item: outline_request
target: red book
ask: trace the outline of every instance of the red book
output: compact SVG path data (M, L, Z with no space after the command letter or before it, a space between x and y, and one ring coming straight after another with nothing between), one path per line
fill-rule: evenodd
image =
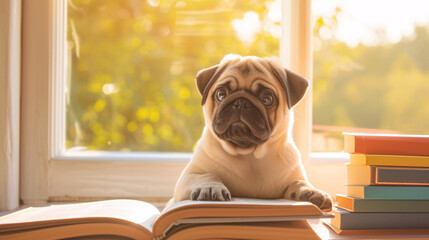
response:
M345 137L345 142L344 146L345 152L349 153L370 154L395 155L408 155L429 156L429 135L414 135L392 134L377 134L355 133L343 133Z

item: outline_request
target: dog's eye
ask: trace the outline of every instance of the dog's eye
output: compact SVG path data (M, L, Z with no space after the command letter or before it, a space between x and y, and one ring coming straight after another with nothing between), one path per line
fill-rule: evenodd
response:
M268 93L264 93L261 97L261 100L264 105L268 106L272 105L274 101L274 96L273 98L272 94Z
M218 89L215 94L216 98L218 101L222 101L226 98L227 94L227 91L224 89Z

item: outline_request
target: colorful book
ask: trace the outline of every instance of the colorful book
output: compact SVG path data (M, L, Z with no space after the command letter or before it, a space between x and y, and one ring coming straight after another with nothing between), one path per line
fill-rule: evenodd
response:
M226 202L212 201L184 201L176 203L161 212L154 206L146 202L134 200L108 200L96 202L58 205L36 208L28 208L0 218L0 240L19 239L23 240L44 239L138 239L144 240L181 239L234 239L238 238L249 239L279 239L283 236L290 236L294 239L319 239L307 219L316 219L333 216L324 213L316 206L308 202L301 202L282 199L276 200L268 200L235 198L231 201Z
M347 196L359 198L372 199L380 199L403 200L429 200L429 186L370 186L350 185L346 185L347 192Z
M388 155L380 155L358 154L350 154L350 163L356 165L371 165L392 166L415 167L429 167L429 156L422 156Z
M410 213L406 212L392 213L365 213L357 212L353 213L336 207L333 211L335 217L331 221L331 225L339 229L343 230L366 229L416 229L429 228L429 213Z
M347 184L352 185L417 185L422 186L429 185L429 168L396 167L384 166L359 165L347 164Z
M429 239L429 229L368 229L338 229L328 222L322 222L337 235L343 235L337 238L334 234L335 237L331 237L333 234L329 236L321 239L343 239L366 240L371 240L392 239L399 240L422 239Z
M429 135L414 135L392 134L383 134L349 133L344 133L345 147L345 152L349 153L372 154L399 155L412 155L429 156Z
M357 198L339 194L337 194L337 207L351 212L429 212L429 200L387 200L371 199Z

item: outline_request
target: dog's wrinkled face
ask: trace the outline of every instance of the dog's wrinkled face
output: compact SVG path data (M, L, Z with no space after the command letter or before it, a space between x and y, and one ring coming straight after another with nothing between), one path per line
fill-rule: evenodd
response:
M212 96L213 102L217 105L212 124L213 130L219 138L241 148L248 148L264 142L270 137L274 123L273 114L277 107L277 96L270 85L261 81L254 81L249 88L236 86L239 85L234 77L230 77L221 84L217 84L216 88Z
M196 78L198 88L203 98L204 112L206 123L221 142L226 151L231 153L237 150L241 153L248 153L252 151L258 146L268 141L279 122L284 121L285 116L294 105L302 99L308 87L308 81L297 75L292 73L280 66L280 64L272 59L253 57L243 57L236 55L227 55L219 65L200 71Z

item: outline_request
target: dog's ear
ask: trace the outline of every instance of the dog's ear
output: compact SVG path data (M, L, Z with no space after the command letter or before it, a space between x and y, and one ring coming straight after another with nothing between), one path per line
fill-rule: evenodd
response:
M201 104L204 105L205 102L210 88L216 80L226 68L226 64L221 66L219 64L202 70L197 73L196 80L196 84L199 91L202 96L202 100Z
M283 67L276 63L271 63L270 65L273 74L280 82L285 90L286 94L287 102L289 110L296 105L305 95L308 89L309 81L303 77Z
M306 93L309 87L309 81L303 77L285 68L284 71L285 71L287 76L287 80L285 84L286 88L288 104L289 109L290 109L302 100Z
M202 96L204 95L204 92L207 85L219 66L220 65L217 65L201 70L197 73L196 80L196 84L199 91Z

